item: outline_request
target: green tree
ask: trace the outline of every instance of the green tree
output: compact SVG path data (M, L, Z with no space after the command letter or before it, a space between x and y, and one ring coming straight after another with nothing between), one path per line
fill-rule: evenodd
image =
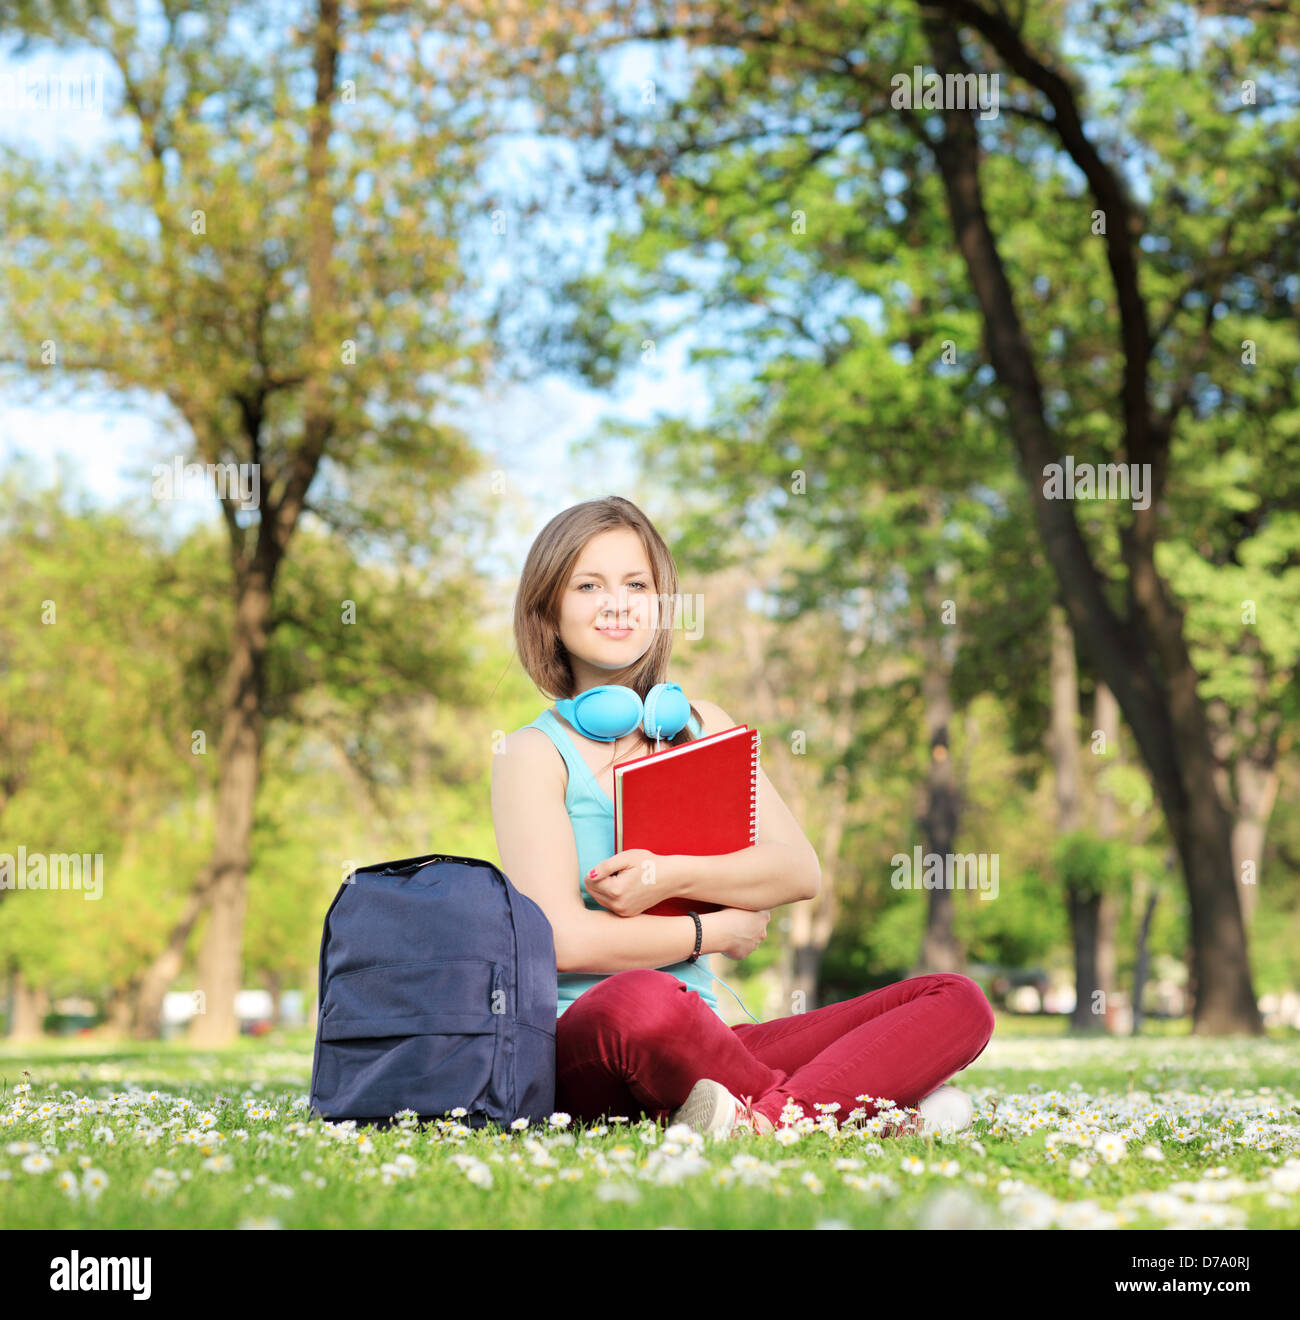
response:
M868 473L914 493L928 485L972 496L981 467L994 486L1010 461L1023 479L1028 517L1087 672L1114 691L1158 794L1181 863L1190 905L1196 1030L1260 1032L1233 859L1231 791L1187 618L1196 598L1179 596L1179 565L1204 549L1248 571L1224 580L1222 596L1269 602L1267 630L1240 613L1215 624L1220 650L1252 659L1249 705L1222 712L1238 733L1223 755L1269 759L1295 715L1296 638L1281 616L1296 597L1296 473L1283 459L1298 414L1293 272L1300 244L1296 215L1295 19L1283 12L1255 11L1243 29L1170 4L1070 18L1068 57L1056 7L1009 12L966 0L747 7L726 1L683 9L599 3L561 26L534 5L501 7L516 35L513 72L540 80L548 128L608 147L582 181L587 187L638 185L645 197L637 222L612 236L600 273L555 278L574 308L540 334L538 348L602 381L708 311L738 312L700 355L747 370L756 387L736 392L744 408L696 430L676 455L685 471L743 475L756 501L818 526L842 524L842 550L855 544ZM1066 455L1093 466L1122 463L1148 478L1146 497L1084 505L1054 497L1045 478ZM628 103L611 94L600 52L633 40L678 43L688 57L675 81L648 79ZM945 75L998 75L1004 87L998 114L986 120L944 99L903 100L915 67ZM816 470L824 484L818 509L781 497L773 468ZM1243 518L1241 494L1200 474L1226 463L1234 480L1272 473ZM1113 88L1093 90L1083 76L1105 63ZM889 354L911 371L865 373Z
M31 471L20 465L0 475L0 811L0 836L5 854L98 855L103 880L98 899L73 891L0 888L0 956L21 1002L26 987L49 993L104 995L115 1002L128 994L143 964L153 955L175 905L166 874L195 861L205 831L193 808L212 788L203 760L188 755L187 729L205 694L199 681L222 634L215 609L206 608L206 563L197 556L168 555L121 512L71 508L63 486L40 490Z
M25 150L9 149L0 165L0 226L6 234L0 359L37 398L50 401L63 381L143 391L166 400L187 431L176 460L200 462L217 486L227 535L226 565L213 564L211 589L225 599L229 642L221 685L214 849L140 993L155 1017L190 928L209 913L198 965L208 1011L196 1022L195 1039L212 1045L232 1037L255 805L265 731L269 657L284 571L304 515L313 514L359 544L418 547L458 530L442 498L479 465L464 435L435 414L455 388L479 381L489 343L459 301L465 285L456 243L474 216L469 187L481 153L485 114L454 54L406 41L403 15L351 18L335 0L304 7L287 30L276 10L221 1L202 5L163 4L160 23L103 5L26 7L17 19L30 44L104 53L122 81L124 133L90 159L43 162ZM155 475L155 497L172 496L166 463ZM346 596L336 581L334 615Z

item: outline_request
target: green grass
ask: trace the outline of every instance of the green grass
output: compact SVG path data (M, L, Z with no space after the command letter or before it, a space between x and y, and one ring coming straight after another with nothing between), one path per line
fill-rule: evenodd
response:
M953 1226L1300 1227L1300 1103L1294 1091L1300 1047L1294 1032L1257 1039L1202 1040L1159 1024L1160 1035L1140 1040L1076 1039L1044 1033L1042 1022L1000 1018L993 1039L975 1066L953 1079L977 1103L974 1128L946 1138L876 1137L859 1120L773 1137L712 1141L679 1129L672 1138L648 1121L590 1127L562 1121L525 1132L472 1131L450 1118L401 1131L346 1130L311 1117L306 1110L312 1031L274 1033L222 1051L195 1051L183 1041L100 1044L74 1038L0 1050L0 1227L71 1227L670 1227L768 1228ZM1115 1163L1092 1143L1109 1132Z

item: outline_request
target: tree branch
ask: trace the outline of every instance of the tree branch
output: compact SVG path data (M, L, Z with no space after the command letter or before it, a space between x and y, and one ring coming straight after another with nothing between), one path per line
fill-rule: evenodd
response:
M977 30L1015 72L1045 96L1055 111L1052 126L1068 154L1086 178L1093 197L1106 217L1106 252L1119 307L1124 365L1121 395L1125 425L1125 447L1130 461L1152 463L1153 487L1149 512L1153 511L1162 493L1165 464L1158 450L1164 435L1153 426L1147 396L1147 371L1153 345L1139 284L1136 248L1143 226L1138 209L1130 200L1117 174L1104 162L1083 129L1075 93L1067 79L1030 52L1018 32L1001 15L989 13L973 0L920 0L922 12L936 10Z

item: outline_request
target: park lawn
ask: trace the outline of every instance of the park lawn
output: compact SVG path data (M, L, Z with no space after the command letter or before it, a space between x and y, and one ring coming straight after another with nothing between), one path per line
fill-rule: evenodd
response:
M1289 1030L1258 1039L1207 1040L1174 1034L1119 1040L1052 1037L999 1015L994 1037L976 1064L953 1080L976 1102L973 1128L937 1138L880 1136L880 1118L812 1112L787 1124L777 1136L711 1140L682 1127L666 1130L645 1120L584 1127L562 1114L525 1131L471 1130L453 1118L384 1131L326 1123L307 1112L313 1033L279 1032L220 1051L195 1051L182 1041L97 1045L82 1038L0 1048L0 1228L502 1228L545 1227L890 1228L907 1227L1300 1228L1300 1038Z

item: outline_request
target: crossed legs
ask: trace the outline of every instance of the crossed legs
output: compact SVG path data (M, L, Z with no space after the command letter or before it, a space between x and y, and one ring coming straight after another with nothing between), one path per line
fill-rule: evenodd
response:
M993 1034L992 1006L976 982L959 974L936 974L910 978L836 1004L758 1024L726 1025L695 991L666 971L636 969L614 974L582 995L557 1021L557 1107L585 1123L610 1114L666 1119L701 1077L713 1078L737 1096L752 1095L755 1111L776 1122L787 1100L794 1100L808 1117L817 1117L816 1104L839 1104L836 1117L842 1121L854 1107L875 1108L856 1099L861 1094L892 1099L900 1107L912 1107L980 1055Z

